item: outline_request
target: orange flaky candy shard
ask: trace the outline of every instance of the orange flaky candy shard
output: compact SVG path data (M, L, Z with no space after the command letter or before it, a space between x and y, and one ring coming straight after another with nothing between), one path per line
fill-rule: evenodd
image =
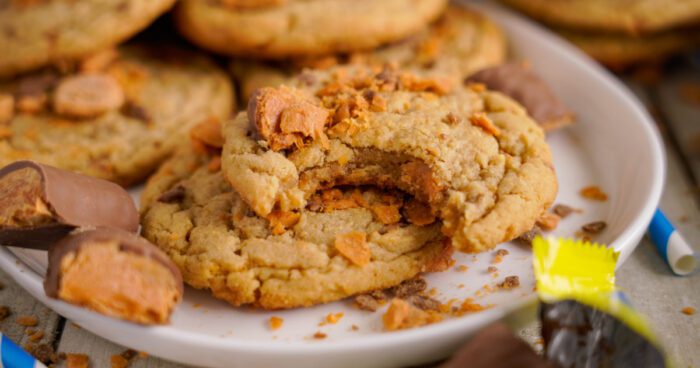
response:
M358 231L354 231L345 234L337 235L335 239L335 247L338 251L341 254L355 264L359 266L365 266L370 262L371 252L366 242L366 234Z
M401 299L392 299L388 308L382 318L384 329L389 331L393 331L412 328L421 326L441 321L444 317L439 313L431 310L425 311L415 307Z
M266 140L273 151L279 151L295 146L299 147L303 145L305 138L319 139L325 145L327 138L324 131L329 115L328 110L315 104L308 98L295 90L284 87L276 88L261 88L251 97L248 109L248 117L260 137Z
M499 137L501 133L499 129L495 126L491 120L486 114L482 112L478 112L471 115L469 119L473 126L477 126L481 128L489 134L495 137Z
M279 235L285 232L285 230L296 224L299 220L301 215L295 212L287 211L273 210L267 217L271 227L273 235Z

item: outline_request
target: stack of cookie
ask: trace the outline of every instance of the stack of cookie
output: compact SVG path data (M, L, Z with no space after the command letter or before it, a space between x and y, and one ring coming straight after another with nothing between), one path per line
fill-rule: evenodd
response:
M233 107L232 85L227 75L206 56L162 45L120 44L150 24L174 5L174 0L56 1L12 1L0 7L0 49L6 50L0 60L0 166L19 160L27 159L129 185L144 179L184 139L192 125L207 119L223 119L229 116Z
M635 64L661 61L670 56L700 45L700 1L692 0L661 1L655 0L501 0L505 3L546 24L594 58L609 67L619 69Z
M556 197L557 182L544 132L573 122L572 114L524 63L505 63L507 45L502 30L482 15L443 0L179 0L126 0L76 3L58 0L42 2L12 2L0 11L0 45L17 51L0 60L0 166L23 158L129 185L151 175L141 196L142 235L163 250L182 272L184 281L236 306L252 305L268 309L303 307L392 287L423 273L446 270L452 263L452 251L483 252L530 230ZM181 34L199 47L224 56L247 109L232 117L234 95L230 76L202 53L166 45L170 40L161 38L156 46L139 40L119 45L173 6L172 18Z

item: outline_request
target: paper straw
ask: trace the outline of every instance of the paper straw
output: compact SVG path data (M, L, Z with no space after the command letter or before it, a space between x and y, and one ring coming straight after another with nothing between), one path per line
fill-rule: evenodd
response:
M0 333L0 368L47 368L44 364L34 358L4 335Z
M694 251L661 211L657 209L649 226L648 231L652 241L655 245L659 253L676 275L684 276L690 274L697 268L698 262L697 257Z

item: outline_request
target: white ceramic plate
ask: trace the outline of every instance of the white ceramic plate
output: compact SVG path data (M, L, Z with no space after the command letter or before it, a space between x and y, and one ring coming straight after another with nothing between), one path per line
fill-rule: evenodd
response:
M46 267L45 253L0 247L0 266L35 297L57 312L96 334L126 346L171 360L197 365L219 367L385 367L413 365L437 360L449 354L475 331L534 299L530 250L513 244L502 244L511 253L497 265L499 276L495 278L485 272L493 257L492 253L476 255L458 254L456 268L426 277L431 287L435 287L441 300L473 298L479 304L494 305L490 309L417 329L391 333L381 332L381 311L372 313L355 310L347 300L311 308L270 313L245 309L234 309L202 292L188 288L170 326L147 328L113 320L45 297L42 288L42 276ZM533 66L577 113L578 123L573 127L551 134L548 139L553 151L560 187L557 201L583 209L585 213L573 215L562 221L555 234L570 237L582 224L596 220L605 220L609 226L597 239L621 252L621 263L631 253L642 236L660 197L664 173L664 154L658 134L644 109L618 81L575 49L541 28L494 5L476 2L475 6L501 24L508 34L515 57L530 60ZM479 290L484 285L494 285L509 275L519 275L522 284L518 289L481 294ZM606 203L595 203L581 199L577 192L586 185L599 185L611 198ZM318 326L326 314L343 312L344 316L336 325ZM266 325L271 315L282 317L285 323L281 329L272 332ZM315 340L311 337L317 330L327 334L327 339ZM466 265L469 269L462 273L457 270L458 265ZM360 328L351 332L352 324Z

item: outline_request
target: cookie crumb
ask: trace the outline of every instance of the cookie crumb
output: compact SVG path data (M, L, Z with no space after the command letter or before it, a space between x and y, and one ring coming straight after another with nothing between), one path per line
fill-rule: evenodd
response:
M438 301L429 297L421 295L413 295L405 299L414 306L422 310L426 311L430 310L435 311L439 311L440 309L441 303Z
M604 192L597 186L590 186L583 188L580 192L581 196L585 198L590 200L601 201L607 201L608 195Z
M270 227L273 235L279 235L285 232L289 228L295 225L299 220L302 214L298 213L289 211L274 210L266 217L269 222Z
M571 214L575 212L579 213L582 212L580 209L576 209L570 206L562 204L557 204L552 208L552 212L558 216L562 219L565 218Z
M692 307L684 307L681 311L683 314L688 315L693 315L696 313L696 309Z
M374 312L380 307L380 302L376 299L370 295L366 294L357 295L354 299L355 304L359 309L367 311Z
M531 245L535 237L541 235L541 230L536 224L532 229L520 235L517 239L520 243L527 245Z
M112 355L110 358L110 364L111 368L126 368L129 366L129 362L127 359L120 355Z
M508 255L510 253L505 249L499 249L494 252L494 257L491 262L493 264L497 264L502 262L504 256Z
M581 228L582 231L589 234L597 234L603 231L607 226L606 222L602 221L596 221L583 225Z
M84 354L68 353L66 356L66 368L89 368L89 357Z
M536 225L540 227L543 231L550 231L555 230L559 223L561 217L554 213L546 212L536 221Z
M281 328L283 326L284 320L283 318L275 316L271 316L269 320L269 325L272 330L277 330Z
M405 281L398 285L394 287L387 290L388 293L398 298L402 298L403 299L421 292L427 288L427 283L424 279L420 278L414 278Z
M458 272L466 272L468 269L469 268L465 265L461 265L456 268L457 273Z
M493 273L498 271L497 267L491 266L490 265L487 269L487 273Z
M18 317L16 322L20 325L26 327L34 327L38 325L38 321L37 317L28 315L22 315Z
M11 311L9 307L2 305L4 306L0 306L0 322L4 320L9 316L11 315Z
M517 276L507 276L502 283L498 284L498 288L506 290L508 290L519 287L520 285L519 277Z
M315 339L325 339L327 336L328 335L322 332L318 331L313 335L314 340Z
M491 308L491 306L485 306L474 302L474 299L470 298L466 298L460 305L459 307L453 308L451 307L445 311L450 313L454 316L461 316L466 314L478 312Z
M358 331L359 329L360 328L356 325L354 323L351 327L351 331Z

